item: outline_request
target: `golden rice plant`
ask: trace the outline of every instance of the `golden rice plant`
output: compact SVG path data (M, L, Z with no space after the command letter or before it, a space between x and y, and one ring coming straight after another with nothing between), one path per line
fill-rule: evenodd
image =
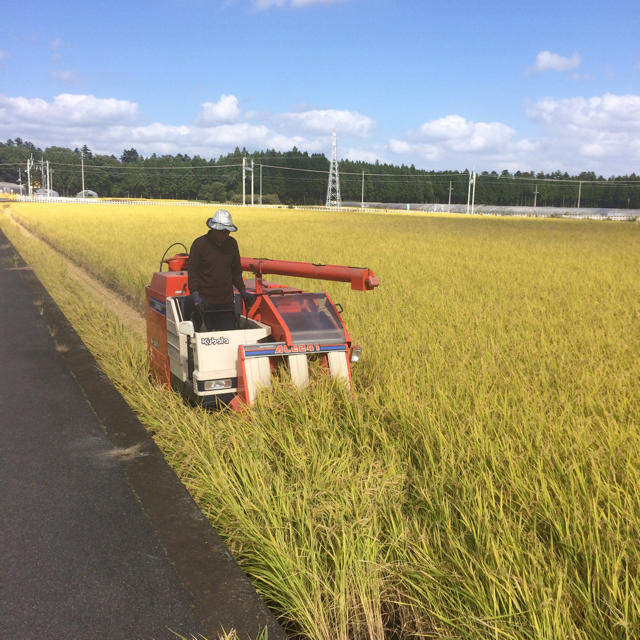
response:
M376 214L233 208L242 255L368 266L380 277L381 287L372 293L351 292L345 284L290 280L308 290L325 290L345 307L344 318L353 339L364 347L364 359L354 370L354 397L323 376L315 376L309 389L299 392L283 379L246 415L207 412L185 406L180 399L147 381L144 344L67 275L63 261L17 234L6 214L0 224L29 259L124 396L145 423L196 500L289 631L312 639L409 638L635 638L640 636L640 499L639 495L640 353L640 226L626 223L395 214ZM187 244L204 231L207 209L180 207L37 205L11 203L11 215L136 303L166 247L175 240Z

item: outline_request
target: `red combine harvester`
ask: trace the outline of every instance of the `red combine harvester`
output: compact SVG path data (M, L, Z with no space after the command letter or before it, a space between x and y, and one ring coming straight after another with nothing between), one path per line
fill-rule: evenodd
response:
M201 313L195 308L188 289L187 252L162 260L146 290L146 318L149 361L152 374L170 388L181 392L185 400L205 406L230 406L236 410L253 403L260 389L270 387L272 370L282 364L287 367L294 384L303 388L309 381L308 358L319 359L331 376L341 379L351 387L351 364L360 360L361 349L353 344L340 316L342 306L333 302L326 293L308 293L295 288L263 281L265 274L348 282L353 290L373 290L380 282L370 269L363 268L251 258L241 258L242 270L253 273L254 278L245 282L247 290L257 298L251 309L244 309L239 293L235 297L237 328L229 331L207 331ZM168 264L168 271L162 271L163 262Z

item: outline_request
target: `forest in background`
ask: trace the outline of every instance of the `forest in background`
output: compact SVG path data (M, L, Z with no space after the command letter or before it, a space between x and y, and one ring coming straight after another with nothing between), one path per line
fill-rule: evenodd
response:
M87 146L73 149L55 146L42 149L17 137L0 144L0 182L27 183L26 166L28 158L33 156L32 182L42 183L40 160L48 161L51 169L51 187L62 196L75 196L82 188L81 163L84 167L84 187L103 197L161 198L198 200L216 202L242 202L242 163L245 156L248 167L254 162L254 201L258 204L261 184L263 204L321 205L325 203L330 160L324 154L303 152L295 148L285 152L271 150L252 152L239 148L215 160L182 154L141 156L134 148L124 150L120 157L93 153ZM640 209L640 177L635 174L605 178L587 171L573 176L565 172L479 172L476 186L475 203L505 206L534 206L580 207ZM469 171L428 171L405 165L341 160L339 166L342 201L365 202L463 204L467 202ZM250 174L247 172L246 193L250 197Z

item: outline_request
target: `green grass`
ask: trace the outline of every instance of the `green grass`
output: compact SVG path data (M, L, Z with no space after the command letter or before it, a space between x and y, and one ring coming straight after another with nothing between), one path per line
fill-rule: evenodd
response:
M288 629L313 639L382 638L634 638L640 636L640 557L639 436L640 412L640 224L580 221L353 214L238 209L234 213L242 255L370 266L382 280L374 293L350 292L345 284L294 281L308 290L326 290L345 307L344 319L355 342L364 346L364 361L354 369L354 398L321 375L302 393L283 380L246 415L213 414L185 407L178 397L148 383L144 345L72 284L60 287L62 263L21 240L25 253L110 376L145 423L188 488ZM14 215L133 299L139 299L166 246L177 239L187 244L204 230L202 211L167 207L38 207L11 205ZM3 218L2 227L18 242L19 238Z

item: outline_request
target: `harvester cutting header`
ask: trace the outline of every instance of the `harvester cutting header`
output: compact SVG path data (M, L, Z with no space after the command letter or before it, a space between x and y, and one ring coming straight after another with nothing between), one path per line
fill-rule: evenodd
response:
M341 317L342 307L334 303L326 293L309 293L296 288L263 280L263 275L278 275L346 282L355 290L372 290L380 284L374 273L368 268L240 257L240 269L254 276L245 282L240 277L233 289L233 302L229 305L203 305L199 295L189 290L191 261L186 250L165 259L171 244L146 290L146 317L149 360L152 374L170 388L181 392L188 401L207 406L229 405L234 409L253 404L260 389L270 387L272 371L280 367L286 367L296 387L304 387L309 381L309 359L317 359L332 376L351 386L351 364L360 360L361 348L353 344ZM168 264L168 271L162 271L163 264Z

